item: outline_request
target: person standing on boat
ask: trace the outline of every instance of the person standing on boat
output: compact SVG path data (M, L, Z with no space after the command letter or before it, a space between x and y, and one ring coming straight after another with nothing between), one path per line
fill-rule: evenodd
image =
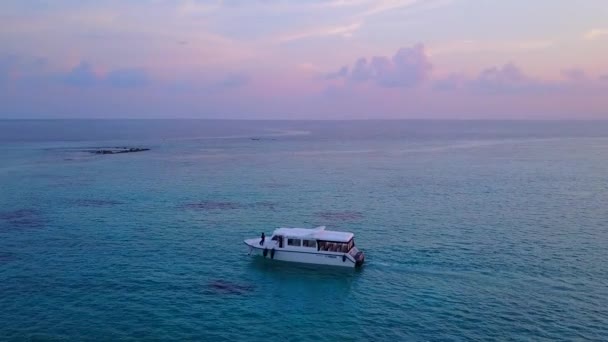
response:
M260 243L258 244L263 245L265 241L265 235L262 231Z

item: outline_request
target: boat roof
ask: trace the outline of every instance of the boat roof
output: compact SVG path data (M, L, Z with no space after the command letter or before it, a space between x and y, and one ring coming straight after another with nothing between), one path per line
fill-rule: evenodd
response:
M321 226L316 228L279 228L274 231L274 235L282 235L288 237L298 238L305 239L311 239L328 241L341 242L348 242L354 237L354 233L346 232L333 231L325 230L325 226Z

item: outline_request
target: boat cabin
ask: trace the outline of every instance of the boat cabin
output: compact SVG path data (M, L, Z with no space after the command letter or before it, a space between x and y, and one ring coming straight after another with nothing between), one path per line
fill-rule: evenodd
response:
M355 245L354 240L354 234L346 232L328 231L323 227L319 227L315 229L295 228L280 228L275 230L271 239L272 241L276 241L278 248L297 249L316 251L344 253L349 253Z

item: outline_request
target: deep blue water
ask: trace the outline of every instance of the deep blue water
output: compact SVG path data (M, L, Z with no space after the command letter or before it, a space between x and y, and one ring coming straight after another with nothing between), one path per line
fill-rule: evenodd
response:
M608 340L608 122L424 121L279 122L267 121L146 120L0 121L0 340L209 340L252 341L553 340ZM355 232L358 247L366 252L366 263L360 272L266 262L250 258L242 241L281 226L318 226ZM117 155L92 155L81 149L124 145L150 147L151 151Z

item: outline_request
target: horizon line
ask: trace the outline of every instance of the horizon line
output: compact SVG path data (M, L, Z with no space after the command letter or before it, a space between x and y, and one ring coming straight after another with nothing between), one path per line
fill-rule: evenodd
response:
M369 121L527 121L531 122L536 121L586 121L590 122L595 121L608 121L608 118L342 118L320 119L306 119L284 118L208 118L186 117L168 118L170 117L148 118L131 118L127 117L117 118L102 118L98 117L82 118L15 118L0 118L0 121L65 121L69 120L80 121L93 121L126 120L139 120L143 121L150 120L179 120L224 121L278 121L323 122Z

